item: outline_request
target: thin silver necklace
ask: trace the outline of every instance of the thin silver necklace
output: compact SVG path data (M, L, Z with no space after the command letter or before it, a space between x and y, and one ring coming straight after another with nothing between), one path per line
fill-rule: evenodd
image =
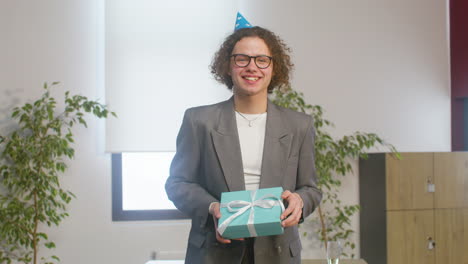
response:
M256 117L252 119L248 119L248 118L238 111L236 111L239 115L247 121L248 121L248 126L251 127L252 127L252 122L256 120L262 116L262 114L260 114Z

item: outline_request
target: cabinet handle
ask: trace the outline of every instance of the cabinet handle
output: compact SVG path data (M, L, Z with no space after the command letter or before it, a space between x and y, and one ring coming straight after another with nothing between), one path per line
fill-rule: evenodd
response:
M427 192L434 193L435 191L435 184L433 183L432 182L429 178L427 181Z
M432 237L428 237L427 239L428 243L428 247L427 245L428 250L432 250L434 249L436 244L434 240L433 241Z

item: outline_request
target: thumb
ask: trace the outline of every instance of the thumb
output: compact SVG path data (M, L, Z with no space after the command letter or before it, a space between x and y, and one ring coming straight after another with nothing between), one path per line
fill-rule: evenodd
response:
M286 190L282 193L281 198L284 199L285 199L291 195L291 192L288 190Z
M214 208L214 215L217 219L221 218L221 215L220 208L219 204L216 204Z

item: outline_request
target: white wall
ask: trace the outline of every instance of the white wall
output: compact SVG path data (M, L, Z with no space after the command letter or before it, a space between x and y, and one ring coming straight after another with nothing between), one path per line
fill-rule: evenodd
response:
M293 84L294 88L305 92L307 101L324 107L327 117L336 124L335 135L348 134L358 130L377 133L396 146L399 151L449 151L451 142L450 137L450 93L449 56L446 1L436 0L355 0L351 1L331 0L295 0L286 5L280 0L243 0L241 9L252 24L270 28L284 38L293 50L293 57L296 67Z
M448 51L446 23L446 1L432 0L418 0L292 1L286 6L278 0L243 1L241 10L252 23L270 28L286 39L293 49L296 66L294 87L305 92L308 102L324 106L328 118L336 123L335 135L342 135L358 130L378 133L397 146L400 151L450 151L450 105ZM42 82L60 80L62 84L55 93L60 96L65 89L94 98L104 98L103 61L103 0L60 1L56 0L33 1L19 0L0 0L0 125L6 125L5 112L9 106L34 98L41 93ZM98 263L131 264L145 263L152 250L164 251L168 254L177 254L184 250L189 224L183 221L112 223L111 218L111 181L110 156L104 153L104 122L92 119L88 129L77 129L76 134L76 156L64 178L64 185L79 197L70 204L70 217L59 227L50 231L58 247L55 253L67 264ZM357 176L350 176L344 186L343 199L352 203L357 202ZM322 252L305 239L304 257L318 257Z

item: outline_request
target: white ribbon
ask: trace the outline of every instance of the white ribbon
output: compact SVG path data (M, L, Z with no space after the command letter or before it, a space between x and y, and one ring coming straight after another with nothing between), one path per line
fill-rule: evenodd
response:
M224 222L219 225L217 229L221 236L222 236L228 226L234 219L243 214L251 208L248 220L247 225L251 237L256 237L257 235L254 225L254 207L257 206L263 208L271 208L277 205L281 206L281 213L285 210L284 205L280 198L276 197L275 195L269 194L263 196L258 199L255 199L256 191L251 191L251 198L252 202L245 201L239 200L232 201L226 204L224 203L219 206L226 207L230 213L236 212L236 213L227 218ZM275 199L273 200L267 198L269 198Z

